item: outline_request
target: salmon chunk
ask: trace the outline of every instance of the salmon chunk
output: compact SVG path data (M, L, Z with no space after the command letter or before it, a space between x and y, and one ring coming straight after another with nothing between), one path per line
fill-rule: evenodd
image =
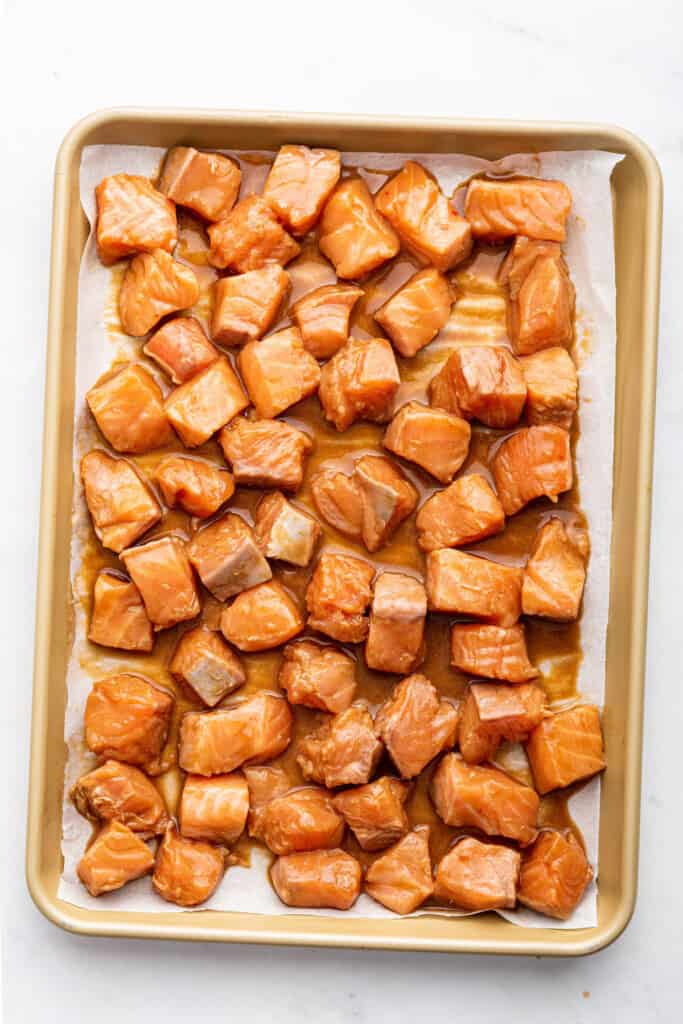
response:
M433 267L415 273L379 310L373 314L374 318L388 334L395 348L402 356L410 358L432 341L448 321L454 297L446 277Z
M167 738L174 701L171 695L153 685L142 677L125 673L102 679L94 684L87 699L84 719L85 739L88 748L102 759L113 759L141 767L150 774L158 774L160 770L159 758Z
M167 415L186 447L198 447L229 422L249 405L249 401L235 372L227 359L222 356L189 381L173 390L165 402L164 407Z
M108 266L123 258L138 252L149 252L160 249L171 253L177 244L178 236L175 206L144 177L125 174L116 174L104 178L96 188L97 216L96 238L99 257L102 263Z
M323 552L317 564L306 593L306 602L309 613L308 626L344 643L360 643L366 638L369 626L366 612L371 599L371 583L375 574L374 567L364 560L349 556Z
M387 544L400 524L414 511L418 500L418 492L397 466L389 459L382 456L367 455L362 457L355 463L354 478L360 491L362 512L361 533L363 542L368 551L375 552Z
M472 430L466 420L443 410L430 408L415 402L409 402L400 409L389 425L382 441L384 447L395 454L416 464L443 483L449 483L463 464L468 454Z
M344 431L359 419L381 422L388 418L389 409L400 383L399 371L391 345L384 338L374 338L369 340L351 339L326 363L321 372L319 395L325 418L333 423L338 431Z
M605 766L604 750L599 709L593 705L582 705L548 716L533 730L526 745L527 754L537 790L543 794L590 777L603 770Z
M184 383L202 371L218 358L219 352L209 341L200 323L195 317L179 316L168 321L155 331L143 348L144 353L155 361L176 385Z
M141 366L129 363L113 373L106 375L86 393L86 401L100 431L112 447L118 452L140 454L165 446L173 440L173 434L164 410L162 392L153 377Z
M280 148L266 180L263 195L287 229L297 236L305 235L316 223L329 196L340 178L341 170L341 159L338 151L329 149L313 149L299 145L285 145Z
M387 219L398 234L402 243L424 263L431 264L439 270L445 272L467 257L472 250L472 233L469 223L453 209L440 189L436 179L419 164L413 161L407 161L402 170L388 181L376 196L376 207Z
M572 488L573 472L569 433L551 423L520 430L503 442L493 458L492 470L498 494L506 515L511 516L531 501L544 495L555 503L560 494Z
M250 420L239 418L220 432L218 439L226 458L231 465L236 482L241 485L280 489L292 492L300 489L303 479L305 457L312 451L313 443L308 435L285 422L266 420Z
M384 776L376 781L357 787L347 789L337 794L333 799L333 803L338 812L342 815L362 849L372 851L383 849L397 841L409 831L410 825L404 806L409 790L409 784L389 776Z
M425 650L424 635L427 610L427 598L423 583L413 577L398 573L383 572L378 575L375 584L370 614L369 629L365 650L365 657L368 667L377 671L390 672L405 675L413 671L423 661Z
M322 286L305 295L292 306L290 313L301 334L304 346L311 355L318 359L326 359L332 356L348 341L349 321L352 310L359 298L364 294L363 289L352 285L335 284Z
M179 762L182 769L193 774L205 776L220 775L231 772L246 763L270 760L283 752L291 741L293 719L287 701L280 697L266 692L259 693L228 706L209 712L187 712L181 720L179 746Z
M188 556L207 590L219 601L224 601L238 593L271 579L273 571L259 549L252 529L239 515L229 512L194 534L187 550Z
M119 889L129 882L150 873L154 865L154 855L144 841L122 822L114 821L104 826L78 863L77 869L78 877L93 897Z
M211 516L233 496L235 485L232 475L223 467L195 458L178 455L171 455L163 460L157 467L155 476L166 504L170 508L179 507L192 516L203 519Z
M209 262L216 268L227 269L240 273L256 270L271 264L285 265L300 253L300 246L282 227L267 200L261 196L249 195L238 202L227 216L208 228L210 244Z
M372 717L364 704L353 704L347 709L325 722L322 726L299 741L297 748L296 760L305 778L325 786L329 789L339 786L364 784L368 782L375 770L383 749L382 742L376 737Z
M571 358L565 349L560 347L552 347L522 358L520 362L527 386L527 403L526 408L528 423L533 424L553 423L569 431L578 405L577 399L578 381L576 368Z
M286 646L283 653L284 657L279 673L278 682L287 695L289 702L336 714L346 710L352 702L356 688L356 668L354 660L347 654L333 646L325 646L306 639Z
M222 879L225 871L225 854L223 850L207 843L187 838L179 834L174 825L168 827L158 850L152 880L153 888L163 899L183 907L192 907L203 903L211 897Z
M361 541L363 512L361 494L355 477L329 470L323 470L311 480L311 490L314 503L318 512L328 524L346 536L357 541Z
M163 167L158 189L176 203L192 210L205 220L217 221L227 216L234 205L239 193L242 173L236 161L221 154L201 152L191 147L174 147L168 151Z
M571 621L578 618L586 576L585 562L581 553L569 537L562 521L557 518L550 518L538 531L524 575L522 590L522 607L524 614L533 615L560 621Z
M169 670L173 676L188 686L206 705L213 707L229 694L243 685L246 680L246 674L240 659L236 656L218 633L202 624L182 634L169 665Z
M347 178L337 185L325 206L320 223L319 246L321 251L332 263L339 278L356 279L363 277L397 255L400 248L400 241L393 229L377 210L366 184L361 178Z
M192 568L188 558L185 543L175 536L166 536L139 546L127 549L120 556L128 572L141 594L147 614L156 630L167 629L181 622L196 618L201 608Z
M520 569L451 549L441 549L428 552L426 581L429 607L432 611L447 612L471 616L502 626L513 626L521 615L521 590L523 573Z
M579 843L571 833L564 834L550 830L543 830L533 845L523 855L518 894L519 902L542 914L563 920L569 918L581 900L585 891L593 876L593 872Z
M272 324L290 288L290 276L278 265L267 265L262 268L234 276L220 278L214 283L211 328L212 339L224 346L234 346L260 338Z
M476 828L488 835L502 836L516 841L524 847L532 842L537 834L536 824L540 800L537 793L531 788L520 783L495 766L468 765L460 755L452 753L442 758L431 781L430 792L437 813L446 824L455 827L469 827Z
M470 837L465 837L456 843L438 864L436 869L434 895L438 901L453 904L465 910L475 912L515 907L521 858L519 852L508 847L485 843Z
M514 683L522 683L539 676L539 671L529 662L523 626L518 624L505 628L493 625L468 624L458 623L451 628L451 665L463 673Z
M367 870L365 880L365 891L375 900L399 915L413 913L434 892L429 846L429 826L420 825L406 835L373 862Z
M93 450L82 458L80 468L86 502L96 536L103 546L117 553L131 544L161 519L162 513L158 502L131 463L124 459L114 458L100 450Z
M527 396L525 379L519 364L507 349L500 346L479 345L463 345L455 350L430 384L430 399L432 405L443 408L466 419L476 419L490 427L500 429L510 427L517 423L523 411Z
M342 840L345 829L345 821L334 807L329 793L320 787L304 786L272 799L264 806L261 827L263 841L274 854L281 856L296 852L338 848Z
M252 402L260 418L274 418L287 409L315 392L320 382L320 368L317 362L304 348L298 328L288 328L269 336L261 341L249 342L242 350L238 358L239 368Z
M254 534L258 546L266 557L283 561L302 567L308 565L312 558L321 533L321 529L315 518L289 502L282 493L277 491L263 497L256 508Z
M141 337L148 333L164 316L193 306L199 298L199 284L193 269L177 261L162 249L156 249L149 253L139 254L132 259L125 272L119 296L119 315L123 331L134 337Z
M298 606L286 589L274 579L238 594L230 606L223 610L219 626L225 638L240 650L247 652L268 650L286 643L301 632L304 627L304 619Z
M570 191L564 183L554 180L518 178L511 180L488 180L483 177L470 181L465 202L465 216L470 223L474 237L497 241L521 235L534 239L562 242L566 236L566 222L570 211L572 199Z
M433 494L423 505L418 512L416 519L419 547L426 551L434 551L440 548L455 547L473 543L501 532L505 525L505 514L498 498L486 479L479 474L468 474L457 479L448 487Z
M270 870L271 881L280 900L287 906L306 908L323 908L347 910L355 903L360 893L362 870L358 861L341 849L294 853L277 859Z
M249 808L249 791L245 777L241 772L206 777L188 774L183 787L179 810L179 831L185 838L229 845L237 841L245 829Z
M122 575L106 570L100 572L96 579L93 591L93 606L88 634L89 641L99 645L125 650L151 652L154 644L152 625L148 617L140 594L135 584Z
M458 745L464 760L473 764L492 759L501 741L518 742L524 740L546 715L545 692L534 683L509 684L484 682L470 684L464 703L461 707L458 731Z
M381 707L376 717L375 727L403 778L411 778L419 774L431 760L444 750L451 748L455 742L458 719L457 708L441 696L426 676L415 674L401 681L395 688L391 696Z
M167 809L159 791L145 774L137 768L111 758L97 768L81 777L71 790L70 796L80 814L94 822L120 822L132 831L150 836L164 831L168 821Z
M557 243L540 242L518 236L511 248L500 270L499 281L508 286L508 328L515 352L522 356L553 346L568 346L573 340L575 305L575 291L560 247Z
M256 766L245 766L244 773L249 788L249 803L248 832L251 837L263 840L263 827L266 807L270 801L290 791L292 787L290 777L281 767L272 765L260 765Z

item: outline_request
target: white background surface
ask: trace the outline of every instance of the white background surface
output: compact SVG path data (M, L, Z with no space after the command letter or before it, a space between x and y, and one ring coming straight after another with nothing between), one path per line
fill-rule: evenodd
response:
M683 236L683 17L679 0L575 0L570 6L544 0L491 0L474 5L434 0L261 3L61 2L0 0L0 92L3 116L0 144L2 318L0 322L0 435L3 439L0 547L0 620L4 699L2 746L6 782L3 881L4 1006L6 1022L119 1022L247 1019L254 1024L364 1022L463 1019L539 1022L678 1022L683 1017L680 741L683 722L680 641L683 600L680 518L683 505L683 337ZM58 931L33 908L24 885L23 866L44 364L53 160L60 140L75 120L96 108L132 104L611 121L637 132L655 150L665 178L665 212L639 903L631 926L610 949L583 961L552 961L85 940Z

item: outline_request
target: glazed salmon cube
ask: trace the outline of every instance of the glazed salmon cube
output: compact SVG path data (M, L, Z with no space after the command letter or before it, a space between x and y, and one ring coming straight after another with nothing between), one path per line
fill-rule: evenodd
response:
M249 791L245 777L240 771L228 774L209 777L187 775L183 788L179 811L179 831L185 838L230 845L237 841L245 829L249 808Z
M543 830L533 845L523 854L518 893L519 902L542 914L563 920L568 919L581 900L585 891L593 876L592 869L580 844L571 833L564 834L551 830Z
M301 632L304 627L304 619L298 606L286 589L274 579L238 594L230 606L223 610L219 626L225 638L240 650L247 652L268 650L286 643Z
M524 614L533 615L560 621L571 621L578 618L586 576L586 570L584 558L567 534L566 528L560 519L550 518L538 531L524 575L522 590L522 606Z
M115 820L104 826L78 863L77 870L79 878L93 897L119 889L127 883L150 873L154 865L154 856L146 843L127 826Z
M429 827L422 824L406 835L373 862L367 870L365 880L365 891L375 900L399 915L412 913L433 894L432 869L429 850Z
M172 824L167 830L157 852L152 881L155 891L165 900L183 907L193 907L205 902L213 895L225 872L225 852L218 847L181 836Z
M169 819L164 801L159 791L146 775L139 768L111 759L80 778L71 790L70 796L80 814L94 822L118 821L133 831L150 836L164 831Z
M347 789L337 794L333 799L333 803L338 812L342 815L362 849L369 851L383 849L394 843L409 831L410 825L404 806L409 790L409 784L387 775L375 781L358 787Z
M331 646L326 646L307 640L286 645L283 653L284 657L278 676L278 683L285 692L290 703L302 705L335 714L346 710L352 702L356 688L356 668L354 660L346 653Z
M564 348L552 347L522 358L520 362L527 386L527 416L529 424L553 423L569 431L577 406L578 378L576 368L570 356Z
M199 284L196 276L191 268L175 260L165 251L157 249L150 253L139 254L132 259L125 271L119 297L119 313L122 329L132 337L141 337L148 333L164 316L193 306L199 298Z
M268 761L282 753L291 741L293 719L287 701L271 693L259 692L254 695L228 706L209 712L188 712L183 716L180 727L179 760L181 768L190 773L203 776L220 775L231 772L248 762Z
M360 643L366 638L369 626L367 609L371 599L371 583L375 573L373 567L365 561L351 556L328 553L323 553L317 564L306 593L306 602L309 613L308 626L344 643Z
M125 650L152 652L154 641L152 625L148 617L140 594L136 586L129 579L110 571L103 571L98 574L93 591L93 606L88 637L91 642L104 646Z
M242 173L236 161L221 154L201 152L191 147L175 147L169 150L164 163L158 189L176 203L192 210L207 221L217 221L227 216L234 205L239 193Z
M185 544L176 536L166 536L122 552L120 557L141 594L147 614L156 630L167 629L181 622L196 618L201 608L197 588Z
M407 161L402 170L387 182L376 196L376 208L386 217L398 234L403 244L423 262L432 265L441 271L447 271L467 257L472 250L472 232L469 222L453 209L433 176L415 161Z
M360 541L361 537L363 512L360 490L355 479L341 472L323 470L311 480L311 490L314 503L318 512L328 524L349 538Z
M345 821L334 808L329 793L319 787L305 786L269 800L264 808L261 823L262 839L273 853L280 856L302 851L338 848L342 840L345 829Z
M242 686L246 680L246 673L240 660L231 650L219 634L202 624L182 634L169 665L169 670L174 677L184 683L207 705L212 707L219 703L225 696Z
M238 358L239 369L252 402L260 418L274 418L287 409L315 392L320 382L320 368L317 362L305 349L297 328L289 328L271 335L261 341L249 342L242 350Z
M167 738L174 701L171 695L139 676L124 673L103 679L94 684L87 698L84 720L85 740L88 748L102 759L113 759L142 767L149 774L158 774L160 769L159 759Z
M322 369L320 379L319 396L325 418L333 423L337 430L344 431L359 418L379 422L387 418L391 404L400 383L400 375L390 343L381 337L367 340L350 339Z
M525 739L546 715L545 691L533 683L507 684L509 683L471 683L460 712L458 732L458 745L464 760L471 764L491 759L501 741L518 742Z
M299 741L297 748L296 760L305 778L325 786L329 789L344 785L357 785L367 783L374 772L383 750L383 743L376 737L372 717L364 704L353 704L348 709L325 722L322 726Z
M527 396L525 379L519 364L507 349L500 346L463 345L455 350L431 383L430 388L431 403L466 419L476 419L488 426L499 429L510 427L517 423L523 411Z
M306 908L323 908L347 910L355 903L360 893L362 873L361 866L357 860L341 849L294 853L277 859L270 870L271 881L280 900L287 906Z
M212 339L224 346L232 346L259 339L272 324L290 288L290 276L278 265L267 265L261 268L237 275L218 279L214 284L211 329Z
M280 148L266 180L262 194L291 233L298 236L306 234L316 223L327 200L338 181L341 173L341 160L339 152L331 149L311 149L305 146L285 145Z
M459 478L446 488L433 494L418 511L416 518L419 547L427 551L473 543L501 532L505 525L505 514L498 498L486 479L479 474L469 474Z
M519 235L535 239L562 242L566 236L566 222L570 211L572 199L570 191L564 183L554 180L517 178L512 180L491 180L476 178L469 183L465 203L465 216L470 223L474 237L497 241Z
M521 600L522 570L452 549L442 549L428 552L426 583L430 610L471 616L503 626L510 626L517 622L521 613Z
M192 516L203 519L211 516L233 496L235 485L232 475L225 468L202 460L179 455L171 455L163 460L157 467L155 476L166 504L170 508L179 507Z
M485 843L470 837L465 837L456 843L437 865L434 892L435 897L439 902L450 903L471 912L486 911L515 907L521 859L519 852L508 847Z
M355 463L354 478L360 491L362 512L361 533L363 542L369 552L374 552L388 543L397 528L415 509L418 499L418 492L397 466L389 459L382 456L367 455L362 457Z
M155 361L169 376L175 385L184 383L202 371L219 357L218 350L211 344L198 320L193 317L182 316L173 318L157 329L143 348L144 353Z
M533 789L520 783L495 766L468 765L459 754L450 753L442 758L431 780L430 794L439 817L449 826L476 828L488 835L502 836L516 841L523 847L535 840L537 832L536 824L539 806L539 796Z
M177 244L178 235L175 206L144 177L125 174L116 174L104 178L95 190L97 206L97 227L96 231L98 254L102 263L108 266L122 258L138 252L150 252L159 248L171 253Z
M271 579L272 573L269 565L259 549L253 531L241 517L234 513L228 513L195 533L187 549L188 556L204 585L217 600L224 601L238 593Z
M100 431L112 447L119 452L141 454L168 444L173 440L173 434L164 410L162 392L153 377L143 368L135 364L126 364L123 368L105 376L86 393L86 401Z
M409 402L400 409L389 425L382 441L384 447L395 454L416 464L443 483L449 484L468 456L471 435L471 429L467 421L444 410L430 408L415 402Z
M603 770L605 766L604 749L599 710L595 705L581 705L546 717L532 732L526 745L527 754L537 790L543 794L590 777Z
M525 505L539 497L545 496L555 503L559 495L572 487L573 473L569 433L554 424L545 424L520 430L503 442L493 458L492 469L498 495L506 515L513 515Z
M249 405L249 401L235 372L227 359L221 357L189 381L175 389L165 401L164 406L168 418L187 447L198 447L229 422Z
M300 253L300 246L282 227L268 202L261 196L249 195L238 202L227 216L208 228L210 244L209 262L216 268L227 269L240 273L256 270L271 264L285 265Z
M433 267L415 273L373 316L390 337L395 348L402 356L410 358L432 341L448 321L453 301L453 294L446 277Z
M281 492L274 492L263 497L256 508L254 534L258 546L266 557L280 560L302 567L308 565L312 558L321 533L321 529L315 518L290 503Z
M558 260L562 259L562 248L559 242L537 240L523 235L518 235L514 240L498 272L498 283L507 287L510 299L514 300L518 297L521 287L537 259L548 257Z
M455 742L458 719L457 708L439 695L438 691L424 675L414 674L403 680L395 687L391 696L381 707L376 717L375 726L402 777L411 778L419 774L431 760L444 750L451 748Z
M261 765L257 766L245 766L244 771L249 791L249 805L248 830L250 837L263 840L263 826L266 807L270 801L290 791L292 787L292 783L288 775L281 767L272 765Z
M365 657L368 667L377 671L397 673L403 675L410 673L423 661L425 651L424 636L427 608L427 598L423 582L405 574L384 572L376 578L370 614L369 628L365 651Z
M520 355L527 355L551 346L568 346L573 338L575 303L575 292L559 245L518 237L501 267L499 279L509 289L508 314L508 328L515 351Z
M348 341L349 321L352 310L359 298L364 294L362 289L353 285L335 284L322 286L305 295L292 306L290 313L300 331L303 344L307 351L317 359L326 359L331 357Z
M266 420L250 420L239 418L220 432L218 440L232 469L236 482L242 485L296 491L302 485L305 459L312 449L314 444L308 435L285 422Z
M161 519L162 513L158 502L131 463L124 459L114 458L100 450L93 450L82 458L80 468L86 502L96 536L103 546L117 553L131 544Z
M361 178L347 178L337 185L326 204L321 218L318 243L321 251L332 263L339 278L356 279L363 277L397 255L400 248L400 241L393 229L377 210L366 184Z
M505 628L493 625L456 623L451 629L451 665L463 673L514 683L522 683L539 676L539 671L529 662L523 626L518 624Z

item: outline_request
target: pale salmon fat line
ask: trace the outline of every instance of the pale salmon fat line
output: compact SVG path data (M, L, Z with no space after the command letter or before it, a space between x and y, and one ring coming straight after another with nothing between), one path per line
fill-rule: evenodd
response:
M581 625L584 656L578 682L583 699L603 705L605 646L609 590L616 327L612 212L609 176L621 157L613 153L587 152L512 155L495 164L465 155L342 153L343 166L379 172L365 175L371 191L377 191L385 175L412 158L434 173L447 196L474 174L484 171L561 179L571 189L573 200L565 252L577 293L577 326L581 429L576 451L582 506L590 528L592 550ZM84 908L102 911L102 905L77 881L76 866L91 831L87 821L77 813L67 794L76 779L95 764L83 741L83 708L93 680L121 670L121 661L101 649L94 669L86 641L87 622L78 586L84 543L89 534L88 515L79 487L75 492L71 560L74 601L74 638L67 676L68 699L64 728L69 753L65 779L62 846L64 869L59 889L60 898ZM84 393L115 361L137 354L139 343L121 332L112 302L112 271L99 263L92 234L84 251L80 270L76 378L74 463L76 480L79 458L97 439L85 410ZM336 916L381 917L394 916L363 894L348 912L301 910L283 907L267 881L265 855L254 849L251 868L231 867L218 890L202 908L273 914L332 914ZM84 149L80 179L81 202L92 226L95 212L94 188L104 176L122 172L154 177L166 150L149 147L97 146ZM593 780L572 798L569 809L584 838L589 859L598 873L599 780ZM179 912L153 893L148 879L141 879L107 896L107 911ZM510 921L530 927L584 928L596 924L596 888L594 882L569 921L549 921L530 911L499 912ZM319 264L302 283L304 291L334 281ZM250 166L248 191L260 191L267 172L267 166ZM204 318L209 313L206 287L194 311ZM143 660L125 659L130 670L150 674ZM429 913L461 916L459 911L429 909ZM203 267L194 267L202 285ZM240 151L224 150L239 159ZM275 153L250 153L273 158ZM464 194L456 193L456 206Z

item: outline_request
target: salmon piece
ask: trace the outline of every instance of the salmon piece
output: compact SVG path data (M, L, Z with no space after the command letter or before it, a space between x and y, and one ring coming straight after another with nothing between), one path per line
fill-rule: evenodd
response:
M100 450L93 450L84 456L80 464L80 471L84 489L84 494L96 536L103 546L117 553L131 544L161 519L162 513L159 504L132 464L124 459L114 458Z
M125 174L116 174L104 178L96 188L97 216L96 238L99 258L104 265L108 266L123 258L138 252L150 252L160 249L171 253L177 244L178 236L175 206L144 177Z
M318 243L321 251L332 263L338 277L345 279L360 279L398 254L401 242L393 229L377 210L367 186L361 178L347 178L339 183L325 205L320 223Z
M521 429L502 443L493 458L492 469L498 495L506 515L511 516L531 501L544 495L555 503L560 494L571 489L573 482L573 472L569 433L552 423Z
M235 485L232 475L225 468L199 459L178 455L171 455L163 460L157 467L155 476L166 504L170 508L179 507L192 516L203 519L211 516L233 496Z
M266 180L262 196L268 201L278 217L292 234L298 236L305 235L316 223L329 196L339 180L341 172L341 159L339 151L328 149L311 149L305 146L285 145L280 148Z
M229 512L194 534L187 551L190 560L207 590L219 601L223 601L245 590L272 579L272 570L259 549L253 531L239 515Z
M323 908L347 910L355 903L360 893L362 870L358 861L341 849L294 853L277 859L270 869L270 875L273 886L280 900L287 906L306 908Z
M324 785L329 789L344 785L357 785L367 783L377 767L383 748L381 740L376 736L372 718L365 704L353 704L346 710L336 715L317 729L300 740L297 747L296 761L306 779Z
M390 337L395 348L403 357L410 358L431 342L445 325L449 318L454 297L447 279L439 270L428 268L413 275L373 316Z
M161 768L159 759L167 738L174 701L171 695L139 676L124 673L100 680L94 684L87 698L84 718L85 742L90 750L103 759L112 759L141 767L149 774L158 774Z
M428 552L426 585L430 610L468 615L505 627L515 625L521 613L521 590L523 574L521 569L451 549L441 549Z
M414 674L403 680L395 687L391 696L380 708L375 721L376 733L382 738L393 761L403 778L411 778L417 775L441 752L452 747L455 742L458 720L458 710L453 704L441 697L436 689L424 675Z
M189 208L205 220L217 221L227 216L237 200L241 181L241 169L235 160L217 153L201 152L191 147L179 147L169 149L163 165L159 186L161 192L179 205Z
M209 261L215 268L228 269L240 273L256 270L271 264L285 265L300 253L300 246L282 227L267 200L261 196L249 195L239 201L225 218L209 226L208 231L210 243Z
M538 240L521 235L517 235L514 239L498 272L498 283L508 288L510 300L516 299L525 280L537 259L548 257L558 260L562 259L562 248L559 242Z
M429 826L420 825L406 835L373 862L367 870L365 880L365 892L375 900L399 915L412 913L433 894L432 869L429 850Z
M249 342L242 350L238 358L239 369L252 402L260 418L273 418L315 392L320 382L320 368L317 362L304 348L298 328L288 328L269 336L261 341Z
M171 825L167 830L158 849L152 880L155 891L165 900L183 907L193 907L205 902L212 896L224 875L226 862L223 850L207 843L186 838L179 834L175 826Z
M119 889L129 882L150 873L154 865L154 856L144 841L124 824L114 820L103 827L78 863L77 870L78 876L92 897Z
M519 364L507 349L500 346L480 345L463 345L456 349L430 384L430 403L465 419L476 419L488 426L499 429L510 427L517 423L523 411L527 396L525 379Z
M291 307L290 314L300 331L303 344L307 351L317 359L327 359L334 355L348 340L349 322L352 310L359 298L364 294L363 289L352 285L335 284L322 286L306 294Z
M446 488L433 494L422 506L415 517L418 536L418 544L422 550L428 551L474 543L500 532L505 528L505 516L501 503L486 479L479 474L469 474L459 478Z
M533 615L560 621L571 621L578 619L586 576L585 562L581 553L569 537L562 521L552 517L538 531L525 571L522 589L522 607L524 614Z
M514 908L516 901L521 858L519 852L508 847L486 843L470 837L465 837L456 843L437 865L434 892L435 898L440 902L453 904L463 909L474 912Z
M169 668L170 673L189 687L206 705L213 707L229 694L243 685L246 681L246 673L240 660L231 650L219 634L202 624L183 633L175 649Z
M321 534L321 529L315 518L289 502L281 492L277 491L263 497L258 504L255 515L254 535L259 548L266 557L283 561L303 567L310 563Z
M221 616L220 627L225 638L240 650L247 652L268 650L286 643L302 631L305 623L299 607L284 587L274 579L238 594L232 604L224 609Z
M251 837L263 840L263 826L266 807L270 801L290 791L292 787L291 780L285 771L279 766L267 765L247 766L243 770L248 784L249 796L248 832Z
M164 316L193 306L199 298L199 284L193 269L177 261L162 249L156 249L149 253L142 253L132 259L125 271L119 296L119 317L124 332L134 337L141 337L148 333Z
M313 450L313 443L308 435L285 422L266 420L250 420L239 418L220 432L218 439L227 460L231 465L236 482L241 485L297 491L302 484L305 458Z
M338 848L343 838L345 830L345 821L334 808L329 792L317 787L305 786L273 798L264 806L261 824L263 841L274 854L281 856L300 851Z
M70 796L79 813L93 822L120 822L132 831L151 836L164 831L169 819L164 801L159 791L145 774L136 767L111 759L92 771L82 776L72 788Z
M156 630L166 629L194 618L200 613L201 606L191 565L188 558L185 543L175 536L166 536L139 546L127 549L120 556L128 572L141 594L147 614Z
M524 683L539 676L539 671L529 662L523 625L514 625L507 628L491 625L457 623L451 627L451 665L463 673L514 683Z
M362 849L372 851L383 849L397 841L409 831L410 825L404 806L409 793L409 784L387 775L375 781L361 786L344 790L333 797L333 805L345 820Z
M336 714L346 710L352 703L357 684L355 662L348 654L331 646L324 646L306 639L286 646L283 652L284 658L279 671L278 682L291 704L304 706Z
M173 390L163 405L167 415L186 447L198 447L233 419L249 405L249 401L235 372L227 358L221 357L189 381Z
M502 836L516 841L523 847L534 841L537 834L536 824L539 806L539 796L533 789L518 782L498 768L492 766L468 765L459 754L450 753L442 758L431 780L430 794L439 817L449 826L476 828L488 835Z
M365 455L355 463L354 478L360 491L362 514L361 531L363 542L369 552L374 552L387 544L400 524L414 511L418 501L418 492L397 466L384 456Z
M542 914L563 920L568 919L581 900L585 891L593 876L593 872L584 852L576 838L570 832L565 835L557 831L543 830L533 845L523 855L518 893L519 902Z
M508 328L514 350L520 355L527 355L551 346L568 346L572 343L575 309L575 291L560 247L557 243L540 242L518 237L511 248L500 270L499 281L509 287Z
M237 841L246 827L249 805L249 791L245 777L240 771L206 778L188 774L183 787L179 810L179 826L181 835L189 839L231 845Z
M314 503L318 512L329 525L351 539L361 541L363 511L361 495L356 479L338 471L323 470L311 480L311 490Z
M570 430L577 405L578 378L576 368L570 356L564 348L552 347L520 359L520 363L527 385L527 402L526 409L528 422L533 425L547 423L555 424L566 430Z
M306 593L306 602L309 613L308 626L344 643L360 643L366 638L369 626L366 612L371 599L371 583L375 574L374 567L364 560L349 556L324 552L319 559Z
M183 384L202 371L218 358L219 352L207 338L202 326L195 317L179 316L168 321L158 328L143 347L143 352L157 363L176 385Z
M267 761L279 755L288 747L291 740L293 720L287 701L276 695L261 691L236 703L208 712L187 712L180 722L179 759L180 767L189 773L203 776L222 775L233 771L245 763Z
M458 731L458 742L460 751L465 761L476 764L484 760L491 760L501 741L518 742L526 739L532 730L542 721L546 714L545 692L534 683L509 684L484 682L470 684L461 710Z
M274 321L290 288L289 275L278 265L270 265L235 276L219 278L213 286L213 304L211 324L211 335L214 340L224 346L234 346L261 338Z
M396 455L416 464L443 483L449 483L463 464L469 452L471 429L466 420L443 410L430 408L415 402L409 402L400 409L389 425L382 441L383 446Z
M100 431L112 447L118 452L140 454L168 445L174 437L164 409L162 392L153 377L141 366L129 363L119 370L104 376L86 394L86 401Z
M365 657L368 667L377 671L389 672L405 675L413 671L424 660L425 648L424 632L427 612L427 597L422 581L401 573L382 572L378 575L375 583L370 615L368 635L365 650Z
M344 431L358 419L380 422L387 418L391 404L400 383L399 371L391 345L383 338L364 340L352 338L326 363L321 372L319 391L319 397L326 419L332 422L338 431Z
M572 199L571 192L563 182L552 180L519 178L511 180L490 180L478 178L471 181L468 187L465 203L465 216L470 223L474 237L497 241L520 235L535 239L560 242L566 239L566 222L570 211Z
M599 710L595 705L581 705L546 717L532 732L526 745L527 754L537 790L542 794L568 786L575 782L589 778L605 768L604 749Z
M105 570L98 573L93 590L93 606L88 634L88 640L99 645L125 650L151 652L154 644L152 625L146 613L140 593L134 583L117 573Z

